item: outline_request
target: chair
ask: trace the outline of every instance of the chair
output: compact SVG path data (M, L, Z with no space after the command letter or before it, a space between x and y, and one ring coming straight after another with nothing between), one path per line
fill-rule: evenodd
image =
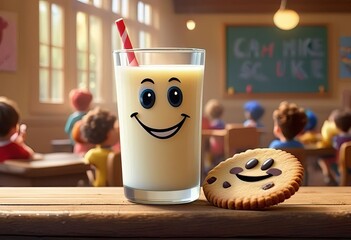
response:
M282 150L292 154L293 155L299 160L302 165L304 169L304 174L303 185L308 185L308 170L307 172L308 165L306 159L305 149L301 148L283 148L285 149L280 149Z
M211 137L219 138L223 140L224 154L222 160L232 157L236 153L238 153L250 149L258 148L260 140L260 134L255 127L245 127L241 124L227 124L225 129L206 129L202 130L202 161L203 177L206 176L207 172L218 164L218 159L215 159L209 151L208 142Z
M122 171L121 158L121 154L120 152L116 153L117 152L112 152L108 155L107 164L108 171L107 178L107 182L108 186L123 186L122 177Z
M258 148L260 143L260 134L255 127L246 127L235 125L227 125L226 128L226 134L224 137L224 150L225 158L229 158L233 156L234 154L250 149Z
M346 142L341 145L339 152L338 167L340 175L340 180L339 185L341 186L345 186L349 184L351 184L351 142Z
M107 167L106 186L110 186L119 187L123 186L122 177L121 155L121 153L119 152L110 152L107 157L107 162L106 160ZM89 180L89 181L92 186L95 180L95 176L94 167L92 170L88 170L87 173Z

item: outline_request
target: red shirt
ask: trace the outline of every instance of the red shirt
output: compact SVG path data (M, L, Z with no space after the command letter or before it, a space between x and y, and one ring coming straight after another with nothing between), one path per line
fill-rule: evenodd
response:
M9 142L8 144L1 146L0 147L0 163L4 161L4 160L13 159L29 159L31 156L31 154L24 148L16 143L12 142Z

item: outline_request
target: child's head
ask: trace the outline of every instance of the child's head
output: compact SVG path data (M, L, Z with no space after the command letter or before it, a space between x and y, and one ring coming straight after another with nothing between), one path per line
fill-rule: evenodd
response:
M74 89L72 90L71 90L69 95L72 106L78 111L87 111L89 108L93 98L92 94L88 91L80 89Z
M351 128L351 111L349 110L342 110L344 111L340 111L335 115L335 119L334 119L336 127L340 130L345 133L349 132L349 131Z
M110 136L111 132L114 128L116 120L116 116L110 113L109 111L100 109L101 108L96 108L91 110L83 117L82 122L81 128L82 136L86 139L88 143L97 144L102 144L109 140L113 142L118 140L118 136Z
M314 112L308 109L308 110L305 111L307 118L307 123L304 129L304 131L311 131L315 129L317 125L318 121L317 117Z
M15 102L11 100L4 97L0 97L0 137L6 137L10 138L12 134L16 132L19 121L20 115L19 117L19 112L17 106Z
M211 99L206 103L205 110L205 114L210 120L217 119L221 118L223 114L224 110L224 107L220 101L216 99Z
M304 128L307 122L307 117L303 108L299 108L295 103L289 103L285 101L280 103L279 108L273 112L274 128L274 134L278 135L279 130L287 140L291 140L295 138Z
M335 117L339 114L340 110L341 109L334 109L330 114L328 117L328 121L334 122L335 121Z
M258 103L260 102L254 101L249 101L245 103L244 107L245 113L245 117L252 120L257 121L262 117L265 111L263 107Z

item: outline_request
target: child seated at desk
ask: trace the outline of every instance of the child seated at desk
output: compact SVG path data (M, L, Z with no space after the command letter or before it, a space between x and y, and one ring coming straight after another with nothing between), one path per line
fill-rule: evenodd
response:
M333 147L337 150L336 156L335 157L331 157L324 159L324 161L329 169L330 170L326 173L329 175L325 175L325 178L330 181L327 183L336 183L339 175L338 168L338 157L340 148L343 143L351 141L351 111L349 110L344 110L340 111L337 111L334 121L335 122L335 126L339 129L340 133L333 137L332 142Z
M284 101L280 103L279 108L274 111L273 114L274 126L273 133L278 139L272 141L269 147L277 149L288 148L304 148L303 144L294 138L304 129L307 122L307 117L303 108L299 108L295 103L289 103Z
M351 131L350 133L351 127L351 110L343 110L345 111L340 111L335 117L335 123L336 127L340 130L340 133L333 138L333 147L338 150L339 150L341 146L343 143L351 141Z
M108 171L107 166L107 162L109 154L113 151L113 146L119 143L119 132L116 126L116 116L107 110L103 110L99 108L94 109L89 111L83 118L81 127L82 135L86 140L87 142L95 145L95 147L89 150L84 156L85 161L93 165L96 169L95 174L95 178L89 176L95 187L106 186L107 184L107 173Z
M260 128L264 126L263 125L260 120L264 114L265 110L264 109L259 102L255 101L249 101L245 103L244 108L244 112L246 120L244 121L243 125L246 127L256 127Z
M205 115L209 122L209 129L225 129L225 125L226 125L223 119L222 118L224 110L224 106L223 105L219 100L215 99L211 99L206 103L204 111ZM223 138L219 137L212 136L209 140L209 148L211 160L210 161L211 163L206 162L204 166L205 170L210 169L224 159L224 142Z
M93 96L89 91L80 89L74 89L70 91L69 96L70 102L73 108L74 108L74 112L70 114L66 122L65 127L65 131L71 139L74 146L74 152L80 155L84 155L88 150L92 148L92 146L82 141L75 141L76 135L76 128L79 128L79 122L83 117L89 111Z
M313 145L315 146L320 140L320 135L316 130L316 128L318 121L316 114L312 111L308 109L305 111L307 118L307 123L302 133L297 137L300 142L304 145Z
M17 106L15 102L5 97L0 97L0 162L9 159L29 159L33 157L34 151L28 146L24 143L25 137L25 128L21 128L19 124L20 115Z
M317 142L317 147L320 148L325 148L332 147L333 145L333 141L334 137L341 133L340 129L336 126L335 121L335 117L339 114L340 110L338 109L334 109L330 114L327 120L325 120L321 128L321 138L319 142ZM331 169L331 164L337 160L335 160L335 156L334 154L332 155L326 155L320 156L318 160L318 164L320 167L323 175L324 181L327 185L336 185L336 177L332 170Z
M319 142L317 143L317 147L323 148L324 147L331 147L332 145L332 138L340 133L340 130L336 127L335 122L335 116L338 114L339 110L337 109L331 112L327 120L325 120L321 128L321 138Z

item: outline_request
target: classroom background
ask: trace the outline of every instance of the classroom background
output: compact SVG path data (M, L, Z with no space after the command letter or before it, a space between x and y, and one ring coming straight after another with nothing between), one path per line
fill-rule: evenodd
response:
M226 26L273 26L273 14L279 8L280 2L271 0L263 1L235 1L231 4L226 1L141 0L106 0L96 1L54 0L41 1L35 0L0 0L0 16L6 16L11 19L12 33L12 41L8 43L12 50L13 65L3 67L9 57L4 52L10 48L0 48L0 67L0 95L10 98L17 102L21 110L22 117L21 121L27 124L27 143L38 152L46 153L52 151L51 140L67 138L64 129L65 122L72 110L68 97L69 91L82 83L78 73L81 69L76 60L80 50L76 43L81 29L75 22L81 16L92 16L87 18L90 24L96 18L101 20L102 34L91 34L91 41L99 41L102 57L97 62L102 70L96 83L100 86L94 90L94 104L116 111L112 55L112 50L122 47L113 21L124 16L134 47L193 47L206 49L206 60L203 102L206 103L210 99L219 99L225 107L223 118L227 123L241 123L245 120L243 106L246 101L252 99L258 100L264 106L266 111L262 121L266 129L261 145L267 146L273 138L273 130L272 112L283 99L303 107L311 109L318 115L318 130L331 111L343 105L343 92L351 89L351 77L343 75L339 69L341 62L341 48L344 40L351 36L351 30L348 23L351 22L351 7L349 1L306 1L305 5L295 2L300 18L299 26L325 26L327 30L327 79L328 87L325 92L306 94L295 93L289 94L254 94L250 91L246 94L229 94L226 85ZM59 6L64 14L63 32L64 52L62 87L59 92L62 97L58 101L40 102L40 71L42 67L40 49L39 4L51 6ZM152 12L152 19L138 19L137 12L141 9ZM188 19L196 22L196 29L189 31L186 26ZM0 39L5 30L4 25L0 22ZM108 9L112 3L118 3L118 9ZM294 8L294 1L288 1L288 7ZM99 9L94 4L102 4Z

